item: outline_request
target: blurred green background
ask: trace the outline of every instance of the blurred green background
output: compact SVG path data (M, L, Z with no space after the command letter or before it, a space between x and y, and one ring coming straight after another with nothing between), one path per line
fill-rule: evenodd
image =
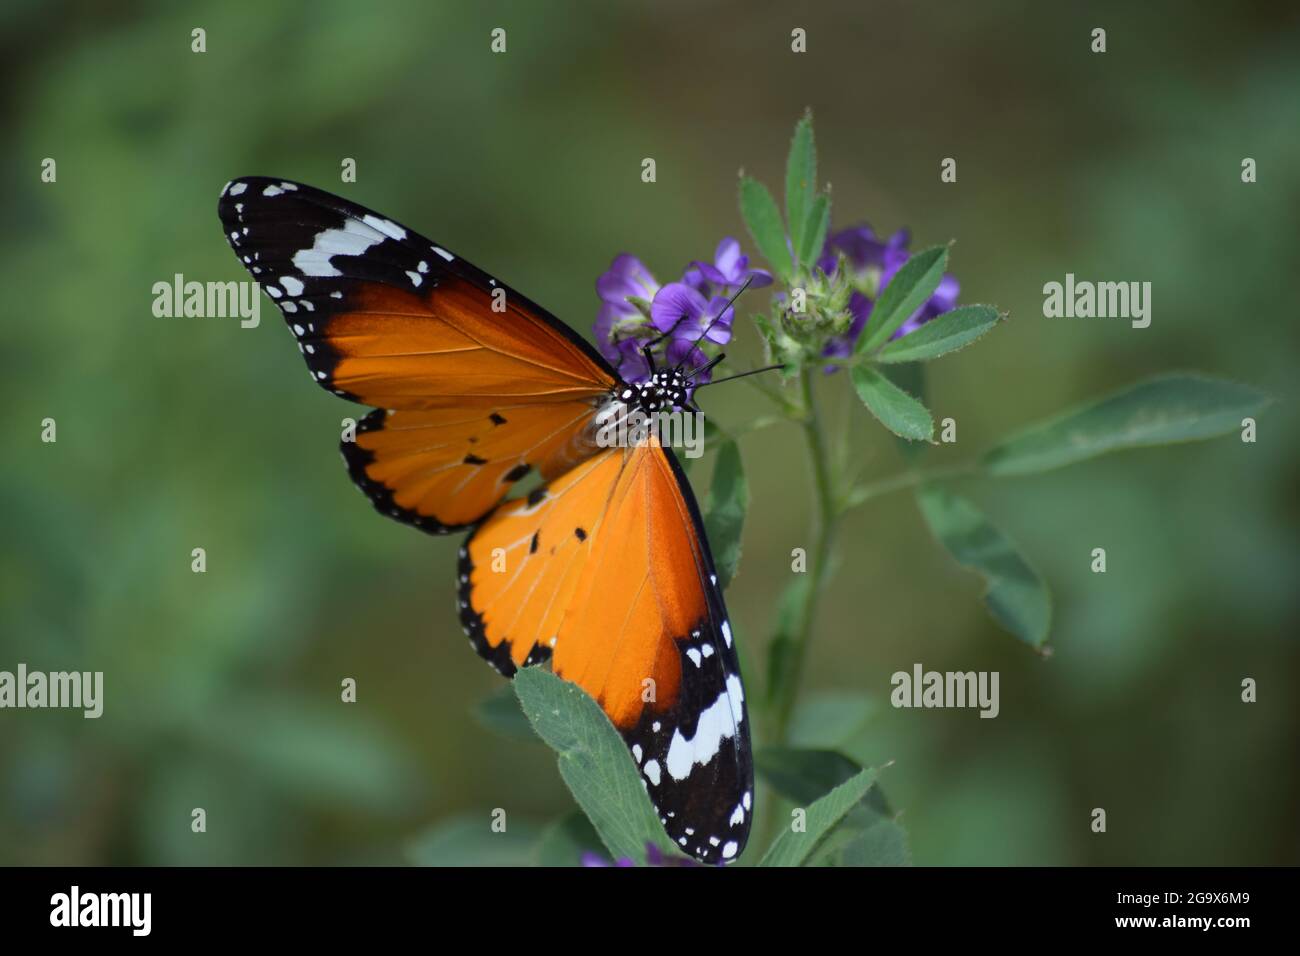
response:
M7 3L3 7L3 232L5 460L0 668L104 670L106 713L97 722L70 711L0 711L0 861L7 863L342 863L402 861L422 831L463 815L483 827L495 806L522 822L551 820L572 806L546 749L493 735L470 712L500 681L465 646L452 605L455 543L378 518L346 478L336 448L340 419L354 408L312 387L270 301L255 331L232 319L154 318L155 281L244 279L214 213L220 186L238 174L300 178L368 205L451 247L587 332L597 309L592 282L618 251L638 253L664 282L728 234L744 236L734 200L738 168L779 184L791 128L806 105L815 110L822 179L833 183L835 223L912 228L918 247L956 238L951 263L966 302L995 302L1013 317L985 341L931 367L933 411L959 419L959 443L933 451L935 462L963 460L1009 430L1158 371L1190 367L1257 385L1278 398L1251 446L1235 439L1113 456L1039 478L960 484L1021 546L1055 590L1054 656L1044 660L995 627L978 601L979 585L933 543L906 493L878 500L848 518L839 572L825 601L805 691L869 694L880 706L851 748L864 759L897 761L883 778L921 864L1248 864L1300 862L1300 657L1296 646L1300 448L1295 409L1297 215L1300 204L1300 29L1283 4L1030 5L933 3L395 4ZM784 426L742 444L753 492L743 562L728 599L756 683L777 593L790 577L790 548L807 545L810 514L800 435ZM931 669L1001 671L1001 717L889 708L889 676L918 662ZM1153 282L1153 325L1042 318L1042 285L1065 276ZM866 476L897 472L898 451L837 377L824 383L827 403L844 409ZM708 395L707 409L725 426L757 413L763 399L735 385ZM1106 546L1110 572L1089 574L1089 552ZM508 54L489 53L489 30L507 28ZM958 158L958 183L940 184L939 161ZM190 808L207 809L208 834L190 833ZM342 678L358 680L359 703L339 703ZM1258 680L1259 703L1240 703L1241 678ZM1089 52L1092 27L1108 29L1108 53ZM1089 831L1091 808L1107 808L1108 833ZM741 365L757 355L750 329L736 346ZM808 53L789 52L794 26L808 30ZM191 548L207 549L207 574L190 572ZM1258 184L1239 181L1245 156L1258 160ZM57 419L57 444L39 442L43 418ZM340 183L342 158L356 158L358 182ZM645 156L657 159L658 183L639 181ZM207 30L207 53L190 52L192 28ZM43 158L57 160L57 183L39 181Z

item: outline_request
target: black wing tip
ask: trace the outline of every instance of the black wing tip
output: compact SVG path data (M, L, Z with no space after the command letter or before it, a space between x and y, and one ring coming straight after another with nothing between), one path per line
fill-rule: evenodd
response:
M739 718L728 735L713 722L706 727L702 714L723 704L736 708L729 681L739 678L738 662L724 632L707 617L675 641L683 674L680 695L671 705L659 711L647 706L636 724L622 735L636 762L666 833L680 850L707 864L730 864L740 857L747 843L753 818L754 772L749 733L749 713L741 691ZM674 776L673 751L685 741L695 742L701 733L718 733L715 751L705 763L695 763L693 751L682 777ZM686 675L695 675L703 680L687 681Z
M578 349L609 378L609 386L614 387L620 379L617 372L592 344L572 328L535 302L488 273L399 222L353 200L296 180L267 176L242 176L231 180L222 188L218 204L218 213L228 230L239 219L234 208L240 196L252 194L261 197L269 186L295 194L298 198L342 216L358 220L371 216L386 220L401 229L406 235L405 242L424 253L430 250L439 250L445 260L440 267L490 293L499 288L505 291L511 301L539 316Z

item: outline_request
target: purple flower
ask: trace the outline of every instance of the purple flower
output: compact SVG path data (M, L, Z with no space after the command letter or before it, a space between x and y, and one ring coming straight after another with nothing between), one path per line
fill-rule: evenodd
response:
M683 857L668 858L661 849L653 843L646 842L646 865L655 867L700 866L698 861ZM612 862L606 860L598 854L589 851L581 853L580 862L583 867L632 867L636 865L634 861L627 857L622 857Z
M712 370L702 369L709 361L709 356L694 342L683 339L672 339L666 352L668 365L672 367L679 366L688 372L698 369L702 370L691 377L691 386L688 390L688 396L693 393L693 387L710 382Z
M641 261L627 253L617 256L595 285L602 304L593 328L600 352L630 384L646 381L652 371L643 351L646 344L654 341L655 364L692 370L704 366L710 359L703 346L726 344L730 340L735 311L723 293L748 283L755 288L772 284L772 277L765 269L751 268L736 239L727 236L718 244L712 264L695 260L686 269L682 280L661 286ZM710 381L710 373L704 370L695 376L693 385Z
M651 370L644 353L644 346L651 339L628 338L617 341L611 348L602 347L601 351L616 369L623 380L629 383L637 383L646 381L650 378Z
M656 296L651 307L651 322L656 329L668 336L667 361L670 366L680 366L688 370L701 367L709 360L700 346L704 344L724 344L730 340L735 310L726 297L718 295L707 300L701 292L682 282L665 285ZM702 371L693 378L693 385L703 384L711 379L710 371Z
M644 314L629 299L652 300L660 289L658 282L639 259L626 253L615 257L608 270L596 280L596 291L602 302L594 327L599 352L615 367L625 382L640 382L649 378L649 367L642 352L642 343L637 333L646 326Z
M597 293L603 302L629 310L635 309L626 301L630 297L637 297L650 301L661 288L653 276L640 260L629 254L624 253L618 256L612 261L609 269L597 279L596 287Z
M709 283L722 290L741 287L749 279L751 288L759 288L772 284L771 274L762 268L749 268L749 257L741 253L739 241L732 237L726 237L717 246L713 264L695 260L687 268L683 279L684 283L707 295Z
M881 276L877 287L882 289L907 260L910 235L907 230L900 230L883 243L878 239L869 225L864 223L841 231L829 236L817 264L825 274L832 275L836 269L838 253L843 253L852 271L859 273L875 268L880 270Z
M868 224L862 224L838 232L828 238L817 264L826 275L833 275L837 267L839 254L843 254L848 268L855 274L875 270L880 271L875 287L882 292L909 257L910 233L901 229L882 243ZM891 341L904 336L936 316L955 307L960 285L954 276L945 273L932 296L890 336ZM851 354L855 344L869 320L875 302L856 289L851 295L848 307L853 319L847 332L833 338L823 348L823 355L829 358L842 358ZM826 373L835 372L839 366L827 365Z
M651 306L651 323L661 332L670 334L674 340L701 341L724 344L730 340L734 308L728 304L728 298L719 295L708 299L698 291L683 282L669 284L660 289Z

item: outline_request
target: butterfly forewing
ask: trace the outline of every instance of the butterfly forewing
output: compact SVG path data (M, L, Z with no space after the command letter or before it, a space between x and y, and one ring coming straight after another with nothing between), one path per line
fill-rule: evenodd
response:
M548 312L445 249L386 217L303 184L253 176L231 182L222 192L218 207L228 241L244 265L282 311L315 381L335 394L397 414L373 413L362 422L354 443L346 434L342 449L353 478L380 512L434 533L466 527L490 511L518 480L535 468L553 476L591 452L581 439L598 403L615 385L614 375L597 353Z

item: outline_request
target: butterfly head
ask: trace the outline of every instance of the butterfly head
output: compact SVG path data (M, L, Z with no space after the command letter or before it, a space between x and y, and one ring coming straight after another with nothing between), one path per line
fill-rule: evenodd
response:
M632 384L625 383L618 394L619 400L627 406L638 408L647 413L653 413L686 406L689 400L690 382L685 372L678 368L662 368L657 370L644 382Z

